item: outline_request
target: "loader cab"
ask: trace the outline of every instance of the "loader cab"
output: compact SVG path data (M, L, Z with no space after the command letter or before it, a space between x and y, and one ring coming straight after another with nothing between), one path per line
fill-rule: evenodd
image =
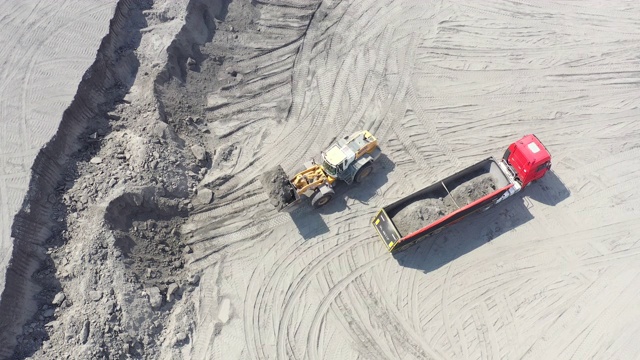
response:
M348 147L341 147L337 145L332 145L327 151L322 153L323 159L323 167L326 173L330 176L336 178L340 177L340 174L346 170L355 158L355 152Z
M542 178L551 167L551 157L546 148L535 135L530 134L511 144L504 154L503 159L514 173L516 177L521 183L523 188L531 182Z

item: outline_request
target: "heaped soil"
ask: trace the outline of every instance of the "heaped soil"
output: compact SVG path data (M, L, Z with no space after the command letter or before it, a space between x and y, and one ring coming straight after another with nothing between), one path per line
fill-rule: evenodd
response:
M286 173L281 166L278 166L268 171L267 171L262 175L260 180L268 195L271 203L279 210L283 209L292 202L295 201L295 190L291 184Z
M485 174L472 179L450 190L450 194L444 198L429 198L416 201L409 204L399 211L396 214L392 219L398 230L403 236L415 231L464 206L490 193L496 189L496 185L495 178L490 174Z

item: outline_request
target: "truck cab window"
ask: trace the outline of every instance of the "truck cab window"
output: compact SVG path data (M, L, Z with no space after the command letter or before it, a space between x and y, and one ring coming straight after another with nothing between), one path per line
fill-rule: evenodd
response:
M539 172L545 169L545 168L549 168L550 167L550 163L548 162L546 162L542 164L536 169L536 172Z
M504 160L507 160L511 153L512 152L508 149L507 149L504 154L503 157Z

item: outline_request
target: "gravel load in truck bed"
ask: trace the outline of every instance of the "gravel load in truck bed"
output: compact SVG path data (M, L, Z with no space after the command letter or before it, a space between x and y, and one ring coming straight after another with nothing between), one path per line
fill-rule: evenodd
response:
M494 177L490 174L484 174L461 184L453 189L449 188L450 194L444 198L429 198L418 200L407 205L393 216L392 220L400 233L403 236L415 231L433 222L482 197L487 195L496 190L496 182Z

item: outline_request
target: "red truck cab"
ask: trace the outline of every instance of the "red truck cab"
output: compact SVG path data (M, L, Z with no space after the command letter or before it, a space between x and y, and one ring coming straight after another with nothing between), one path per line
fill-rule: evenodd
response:
M511 144L505 152L503 159L514 173L516 179L520 181L523 188L533 181L542 178L551 166L551 157L546 148L535 135L530 134Z

